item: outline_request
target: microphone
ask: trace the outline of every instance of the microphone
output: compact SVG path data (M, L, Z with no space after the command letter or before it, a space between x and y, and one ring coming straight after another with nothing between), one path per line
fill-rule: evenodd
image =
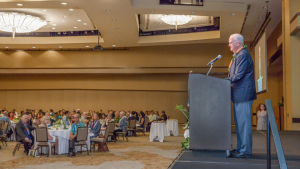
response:
M223 57L220 55L218 55L215 59L211 60L207 65L211 65L212 64L217 60Z

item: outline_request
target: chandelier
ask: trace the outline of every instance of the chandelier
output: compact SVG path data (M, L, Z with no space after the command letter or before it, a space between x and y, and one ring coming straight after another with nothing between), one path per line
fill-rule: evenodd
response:
M177 25L182 25L186 24L192 20L192 17L188 15L165 15L160 18L160 19L167 24L171 25L175 25L176 31L177 29Z
M15 33L23 33L32 32L37 30L42 27L47 25L47 21L39 17L29 15L23 14L25 13L7 12L0 12L0 31L11 32L13 33L13 38L15 37Z

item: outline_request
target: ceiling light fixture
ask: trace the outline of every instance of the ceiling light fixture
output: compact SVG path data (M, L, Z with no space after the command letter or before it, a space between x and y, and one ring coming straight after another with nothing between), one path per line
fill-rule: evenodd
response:
M115 21L117 20L113 20L111 21Z
M41 10L45 12L48 10Z
M56 29L54 27L51 29Z
M85 46L88 47L90 46Z
M81 20L76 20L79 22L81 22Z
M83 23L83 25L87 25L87 23Z
M65 2L60 3L63 5L67 5L67 3Z
M119 29L121 28L117 28L115 29Z
M53 26L56 26L56 24L53 24Z
M77 29L77 27L73 27L76 29Z
M74 9L69 9L69 11L74 11Z
M41 28L42 27L47 25L47 21L39 17L29 15L22 13L12 12L14 13L8 12L4 12L0 13L0 31L11 32L13 33L13 38L15 37L15 33L26 33L35 31Z
M156 11L152 10L149 12L153 12L152 13Z
M23 6L23 4L17 4L17 6Z
M188 15L165 15L159 18L161 19L161 20L167 24L171 25L175 25L176 30L177 30L177 26L179 25L183 25L186 24L192 20L192 17Z
M37 47L33 47L31 48L35 48Z
M193 14L196 12L191 12Z
M110 10L106 10L106 12L110 12Z
M5 48L10 48L6 46Z
M117 45L112 45L114 47Z
M235 14L236 13L232 13L233 17Z

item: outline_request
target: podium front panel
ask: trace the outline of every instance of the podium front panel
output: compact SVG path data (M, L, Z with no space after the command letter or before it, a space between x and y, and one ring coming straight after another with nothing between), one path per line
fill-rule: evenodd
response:
M231 85L230 81L214 77L204 75L200 74L190 74L189 79L190 118L190 149L199 149L222 150L231 150Z

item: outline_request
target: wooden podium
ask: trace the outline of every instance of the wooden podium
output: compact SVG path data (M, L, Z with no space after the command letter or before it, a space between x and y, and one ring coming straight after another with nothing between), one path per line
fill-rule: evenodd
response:
M222 150L231 150L231 85L230 81L214 77L204 75L200 74L190 74L189 79L189 96L190 104L189 102L190 112L190 125L189 129L190 135L189 143L190 149Z

